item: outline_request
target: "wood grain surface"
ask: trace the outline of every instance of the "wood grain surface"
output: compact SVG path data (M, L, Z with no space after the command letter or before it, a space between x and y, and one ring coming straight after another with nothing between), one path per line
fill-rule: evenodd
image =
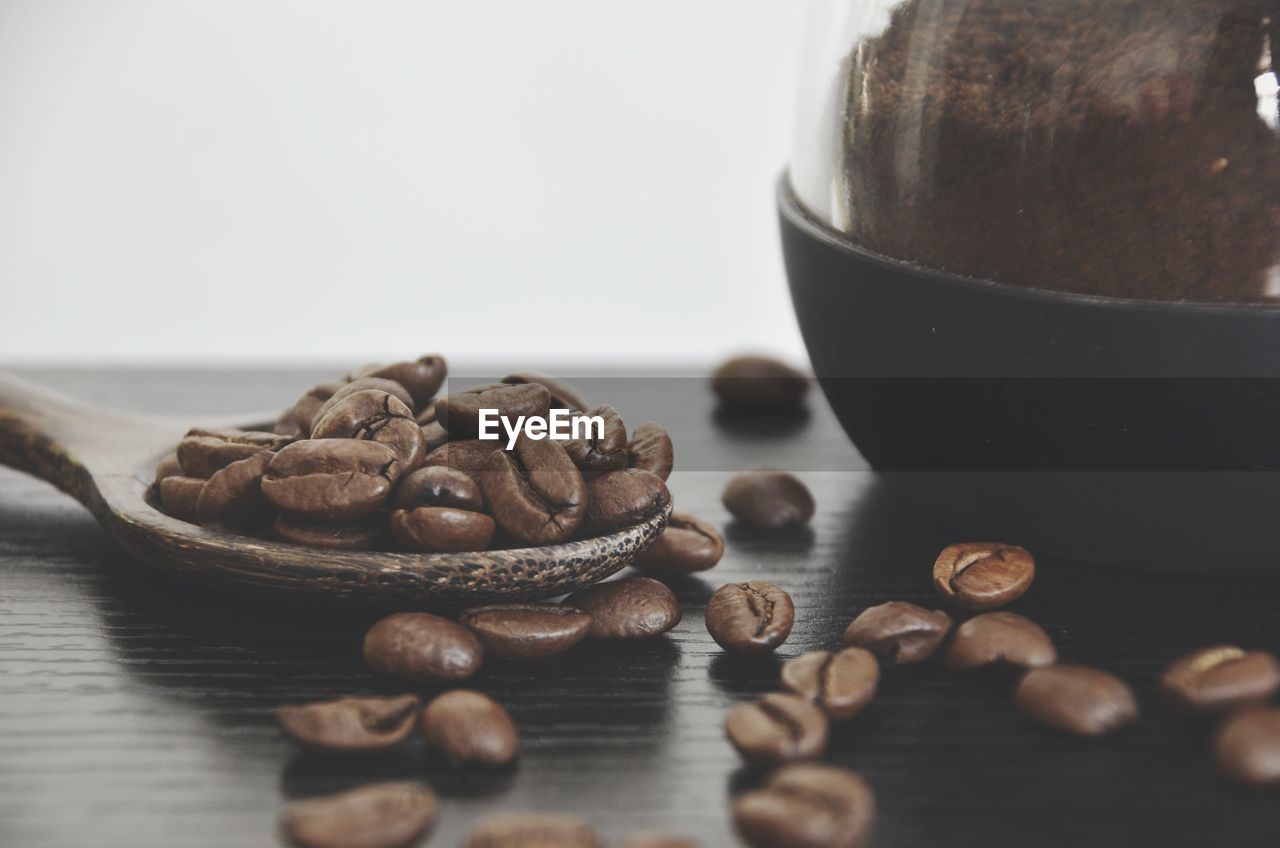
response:
M728 707L774 688L781 659L837 643L845 625L861 608L894 598L937 606L929 578L936 551L967 534L898 500L861 462L818 397L805 419L746 423L716 416L702 379L601 379L587 396L614 402L629 424L656 419L674 432L678 469L670 481L678 509L697 513L724 529L730 544L716 570L671 583L684 605L684 620L667 638L626 645L583 644L562 657L536 664L488 663L471 684L507 704L523 735L520 764L503 772L454 772L425 756L418 740L389 755L336 760L300 752L275 730L273 711L281 703L402 689L365 672L358 655L369 614L268 604L185 584L145 569L124 554L78 505L46 484L0 468L0 846L254 846L275 844L275 819L284 802L379 779L412 778L429 782L443 798L441 821L427 845L456 845L474 821L495 811L523 809L572 811L590 818L614 844L635 828L663 828L697 837L705 847L735 845L729 814L730 796L760 780L722 739L721 721ZM1213 774L1206 751L1212 725L1182 717L1160 702L1156 681L1165 664L1187 650L1222 641L1280 652L1280 581L1151 574L1065 561L1039 551L1038 582L1013 608L1043 623L1067 662L1094 663L1133 684L1145 713L1139 725L1110 739L1081 741L1033 727L1013 710L1008 677L950 675L936 663L887 671L880 694L864 714L834 732L828 760L860 770L878 793L877 846L1273 846L1280 843L1280 791L1233 788ZM255 371L34 371L26 375L90 400L142 411L206 414L281 406L334 369ZM753 578L770 579L792 593L798 610L797 628L774 660L744 662L725 657L704 630L701 608L719 584ZM764 537L732 524L718 497L733 471L764 465L792 469L813 488L819 507L810 532Z

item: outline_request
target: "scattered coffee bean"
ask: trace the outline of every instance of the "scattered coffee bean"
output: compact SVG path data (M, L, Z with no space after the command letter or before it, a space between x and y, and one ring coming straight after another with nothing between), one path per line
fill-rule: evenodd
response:
M309 437L312 426L321 408L344 384L340 383L323 383L313 387L298 400L292 408L292 421L298 429L299 437Z
M423 356L414 361L397 362L388 365L374 364L364 366L353 372L351 376L353 380L366 377L384 378L396 382L409 392L413 399L415 408L423 407L434 398L447 376L447 364L443 356L431 354Z
M640 832L628 835L621 844L621 848L699 848L699 843L695 840L677 835L653 831L655 832Z
M730 710L725 721L725 731L729 740L744 758L753 764L770 767L791 761L816 758L824 752L828 737L828 720L822 710L808 700L797 695L774 692L767 694L758 701L739 705Z
M473 675L483 662L483 648L475 635L465 628L447 619L425 613L394 613L373 625L364 637L364 660L372 670L391 677L424 682L463 680Z
M399 383L381 378L365 377L340 385L319 407L311 419L311 437L319 437L314 434L314 426L336 405L351 395L364 391L378 391L392 395L409 409L413 409L415 405L413 398Z
M185 476L175 452L168 455L158 464L154 481L157 485L162 480L169 477Z
M297 802L286 808L281 817L281 830L287 841L300 848L402 848L413 843L434 826L438 813L436 795L427 787L415 783L397 782L370 785L332 795Z
M566 814L513 812L498 814L487 819L471 830L461 848L604 848L604 842L596 831L584 820L576 816Z
M993 665L1008 665L1029 669L1054 665L1057 661L1057 652L1047 633L1038 624L1023 616L1008 612L993 612L976 616L961 624L956 630L945 656L947 667L956 670L964 670Z
M902 665L924 661L935 653L951 629L952 621L949 615L939 610L931 611L907 602L893 601L866 609L854 619L846 630L843 639L843 645L862 647L872 652L883 665Z
M1246 651L1236 646L1220 645L1201 650L1181 658L1172 664L1162 677L1162 686L1165 694L1177 704L1195 711L1206 712L1228 711L1269 699L1280 687L1280 664L1272 654L1264 651Z
M674 450L671 438L665 429L652 421L639 427L634 431L628 447L628 466L653 473L664 481L668 479L674 467Z
M1130 688L1118 678L1104 671L1081 666L1058 665L1031 670L1022 678L1015 692L1016 703L1024 713L1041 723L1060 730L1083 736L1097 736L1106 734L1138 719L1138 705Z
M670 492L661 478L649 472L634 468L626 468L596 476L586 483L586 507L583 523L584 534L598 535L641 522L667 508L671 502Z
M934 585L940 593L962 609L973 611L993 609L1007 605L1021 596L1031 587L1035 574L1035 563L1031 554L1023 548L999 543L962 543L948 546L941 553L934 564L933 575Z
M276 455L268 451L262 451L247 458L233 462L219 470L207 481L201 490L197 503L197 515L199 523L210 528L229 531L252 532L267 526L274 518L275 510L262 493L263 474Z
M487 655L507 660L535 660L559 654L574 646L588 635L592 625L592 616L573 606L549 603L511 603L474 607L463 611L459 617L459 623L473 631L483 644Z
M759 410L791 409L795 407L809 389L809 379L804 373L774 358L762 356L739 356L728 360L718 367L712 374L712 390L726 407Z
M159 499L166 512L175 518L195 524L199 522L197 505L199 497L206 483L205 479L181 476L171 476L161 479L158 487Z
M799 479L788 473L775 470L760 470L737 474L727 485L722 495L722 502L735 518L757 528L768 530L778 530L802 526L809 522L815 511L814 499L808 488Z
M785 766L772 774L761 789L745 793L734 802L734 819L738 831L753 848L860 848L868 844L874 826L875 800L871 788L861 777L850 771L829 765L810 763L797 763Z
M1213 744L1214 757L1219 770L1230 779L1251 785L1267 785L1280 783L1280 708L1253 708L1239 713L1226 721L1216 735Z
M457 470L478 481L484 464L491 454L502 450L502 443L494 440L474 440L450 441L430 452L423 463L428 467L445 467Z
M277 720L282 730L293 739L309 747L337 751L367 751L389 747L407 738L415 727L421 707L421 700L415 694L395 697L351 697L309 704L281 706L277 711Z
M441 694L430 702L422 714L422 726L429 748L442 755L455 767L465 765L496 766L506 765L516 758L518 750L518 734L514 723L505 709L486 695L474 691L458 689Z
M482 551L488 548L496 529L494 519L482 513L445 507L423 507L410 510L403 509L394 511L390 518L391 533L404 550L442 553L451 552Z
M554 544L568 540L581 524L587 508L587 487L581 474L561 444L552 440L533 440L521 435L512 451L495 451L486 459L479 476L480 487L494 519L503 532L520 542L535 545Z
M399 461L391 448L379 443L349 439L319 439L295 442L274 455L262 480L262 492L278 509L314 520L348 521L370 514L388 499L400 475Z
M794 606L788 593L767 581L755 581L726 584L718 589L707 604L704 617L707 630L720 646L731 653L749 656L759 656L767 654L783 643L791 632L795 616Z
M587 478L624 467L628 462L628 442L626 426L615 409L607 404L590 410L584 414L602 419L603 431L599 438L595 437L595 427L590 428L593 437L564 441L564 447L576 465Z
M520 371L509 374L501 379L501 383L510 384L536 383L545 387L550 395L550 408L555 409L559 408L579 411L589 409L590 405L576 388L564 380L534 371Z
M781 670L781 683L786 690L814 702L823 709L832 721L845 721L860 712L872 699L879 681L879 665L873 654L863 648L849 647L838 652L820 651L805 653L785 663Z
M662 535L647 549L640 554L633 563L635 567L649 572L665 574L687 574L706 570L715 566L723 556L725 545L723 537L710 523L688 513L673 512Z
M375 390L364 390L345 396L317 419L312 432L312 439L319 440L335 438L365 440L385 445L395 452L402 474L410 472L421 466L425 458L425 440L422 430L415 420L411 409L391 394Z
M564 604L583 610L591 616L591 626L587 636L594 639L632 640L657 636L670 630L681 621L682 612L678 601L673 592L661 582L648 578L629 578L597 584L574 593L565 599Z
M358 551L378 550L386 548L390 542L387 523L382 515L377 514L345 523L314 522L288 515L281 515L277 517L273 526L273 535L282 541L304 546L324 549Z
M202 478L209 478L216 472L233 462L248 458L259 452L279 450L289 443L289 438L272 433L223 429L206 429L196 428L189 431L179 444L176 453L180 464L186 476Z
M451 439L476 439L479 433L479 413L481 409L497 410L499 417L514 421L520 417L537 416L546 417L550 404L550 394L544 386L534 383L513 385L497 383L483 385L448 395L436 401L437 421L448 431Z

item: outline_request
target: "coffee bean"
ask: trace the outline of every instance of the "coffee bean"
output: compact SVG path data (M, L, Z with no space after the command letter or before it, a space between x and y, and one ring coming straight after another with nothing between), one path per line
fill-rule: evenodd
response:
M416 417L417 423L424 428L432 424L438 424L436 408L436 402L432 401L424 406L417 412Z
M1264 651L1247 652L1236 646L1220 645L1197 651L1174 662L1164 674L1161 682L1165 694L1177 704L1195 711L1206 712L1228 711L1269 699L1280 687L1280 664L1272 654Z
M510 384L536 383L545 387L550 395L550 409L558 408L579 411L590 409L589 404L577 389L564 380L534 371L520 371L509 374L501 379L501 383Z
M956 630L945 656L946 665L953 670L964 670L993 665L1008 665L1026 669L1050 666L1057 662L1057 652L1048 634L1038 624L1023 616L1008 612L993 612L976 616L961 624Z
M823 753L828 739L828 720L822 710L809 701L797 695L778 693L770 693L754 703L740 704L729 711L725 721L725 731L728 739L746 760L756 765L771 767L790 761L816 758Z
M734 802L734 820L738 831L752 848L861 848L869 843L874 824L875 804L874 794L868 784L853 772L833 766L813 763L795 763L779 769L771 775L761 789L745 793Z
M511 603L474 607L463 611L459 617L459 623L473 631L483 644L487 655L508 660L534 660L559 654L569 649L586 637L591 628L592 618L589 614L572 606L548 603Z
M725 544L723 537L712 525L695 516L685 513L673 512L662 535L650 547L639 554L633 564L637 568L654 573L671 574L687 574L706 570L715 566L723 555Z
M171 453L163 458L157 466L154 482L157 484L162 480L169 477L184 476L184 473L175 453Z
M518 754L518 733L510 716L499 704L487 696L478 692L458 689L447 692L433 699L422 713L422 725L428 747L445 757L454 767L465 765L498 766L510 763Z
M661 478L649 472L633 468L625 468L595 477L586 483L587 501L583 525L584 534L600 535L647 520L670 505L671 495Z
M773 470L760 470L737 474L727 485L722 495L722 503L736 519L760 529L777 530L802 526L809 522L815 511L814 497L802 482L789 473Z
M492 518L482 513L445 507L422 507L411 510L396 510L390 516L390 527L392 534L404 550L430 552L456 552L479 551L487 549L495 533L496 525Z
M1103 671L1082 666L1058 665L1029 671L1021 680L1015 692L1015 702L1024 713L1041 723L1060 730L1083 736L1100 736L1136 720L1138 716L1137 702L1130 688L1117 677Z
M521 435L512 451L494 451L486 459L479 476L480 487L491 514L503 532L519 542L535 545L554 544L568 540L581 524L587 508L587 488L582 476L560 443L549 439L536 441Z
M678 600L670 589L658 581L648 578L628 578L598 584L571 594L563 603L582 610L591 616L591 624L588 636L594 639L627 640L654 637L670 630L681 621L682 613Z
M276 455L268 451L262 451L245 459L233 462L216 472L203 486L197 502L197 515L202 526L229 531L253 532L267 526L275 518L275 509L262 493L262 483L265 471Z
M160 480L158 488L159 500L166 513L176 518L194 524L199 523L198 510L198 499L206 483L205 479L181 476L171 476Z
M389 747L407 738L414 729L422 703L415 694L395 697L348 697L330 701L296 705L283 705L277 711L277 720L285 734L307 747L336 751L367 751Z
M1219 770L1226 776L1238 782L1255 785L1268 785L1280 783L1280 708L1254 708L1243 711L1226 721L1216 735L1213 744L1214 757Z
M337 550L361 551L385 549L389 543L389 534L385 517L381 514L375 514L350 522L338 523L309 521L295 516L281 515L277 517L273 526L273 535L282 541L309 547Z
M843 645L861 647L870 651L885 665L900 665L920 662L931 657L944 640L952 625L952 620L945 612L938 610L931 611L907 602L893 601L866 609L854 619L846 630L843 639Z
M179 444L176 452L180 464L186 476L206 478L233 462L245 459L263 451L278 450L289 443L289 438L272 433L226 429L206 429L196 428L189 431Z
M375 377L391 380L403 386L413 398L415 408L421 408L431 401L444 382L447 375L447 364L443 356L433 354L425 355L414 361L367 365L354 371L351 376L353 380L366 377Z
M502 450L502 442L490 440L463 440L447 442L429 453L424 462L425 467L445 467L457 470L478 481L484 464L490 455Z
M789 409L796 406L808 389L809 379L805 374L778 360L762 356L739 356L726 361L712 373L712 390L726 407L760 410Z
M628 835L621 844L621 848L699 848L699 843L692 839L672 834L656 832L639 832Z
M567 814L514 812L495 815L485 820L471 830L461 848L604 848L604 842L596 831L583 819Z
M421 426L424 441L425 449L428 454L440 448L448 443L448 432L437 422L432 422Z
M370 785L332 795L297 802L286 808L281 817L281 830L287 841L300 848L402 848L415 842L435 825L438 813L437 796L428 788L417 783L397 782Z
M301 437L309 437L313 425L321 408L344 384L335 382L319 384L313 387L299 399L292 408L293 420L298 428Z
M749 656L760 656L772 651L786 640L794 624L795 610L790 596L783 590L768 582L756 580L747 582L726 584L718 589L707 604L704 616L707 629L718 644L729 652Z
M448 507L479 512L484 510L484 501L479 487L471 477L461 471L443 466L431 466L418 469L403 479L399 484L391 504L394 509L412 509L420 507Z
M522 384L510 385L498 383L482 385L443 397L436 402L437 420L449 433L452 439L476 439L479 433L479 410L484 409L497 410L498 415L513 422L520 416L547 416L550 402L550 395L546 388L538 384Z
M670 437L665 429L652 421L635 429L628 447L628 466L651 472L665 481L669 478L674 466L674 448Z
M272 432L277 435L286 436L294 440L306 437L296 420L295 413L292 407L281 412L274 422Z
M815 703L823 709L832 721L845 721L860 712L873 697L879 681L879 666L874 656L867 650L856 647L848 647L835 654L829 651L816 651L803 654L785 663L781 670L781 681L784 688Z
M373 442L350 439L319 439L295 442L273 456L262 481L262 493L279 509L315 520L348 521L370 514L388 499L401 472L395 452L387 446Z
M393 381L374 377L365 377L341 385L324 401L311 419L312 427L339 403L354 394L364 391L378 391L392 395L409 409L414 409L414 399L400 384ZM311 437L319 437L313 433Z
M962 609L973 611L993 609L1007 605L1021 596L1031 587L1035 574L1035 563L1031 554L1023 548L999 543L962 543L951 545L944 549L935 562L933 573L934 584L938 591Z
M482 663L483 649L475 635L465 628L447 619L425 613L397 613L384 618L372 626L365 636L363 649L365 662L372 670L388 676L423 682L463 680L473 675Z
M596 430L594 426L588 427L593 437L567 440L562 444L575 464L587 478L624 467L628 462L628 443L626 426L613 406L603 405L584 413L603 420L603 432L599 437L595 437Z
M386 445L395 452L401 473L408 473L421 466L425 458L425 440L422 430L414 419L411 409L392 395L382 391L368 390L353 393L342 398L317 420L312 431L312 438L316 440L333 438L364 440Z

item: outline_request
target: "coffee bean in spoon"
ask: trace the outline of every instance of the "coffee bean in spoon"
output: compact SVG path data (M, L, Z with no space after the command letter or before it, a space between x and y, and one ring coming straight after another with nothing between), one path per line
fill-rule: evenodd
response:
M352 395L364 391L379 391L393 396L411 410L415 407L413 398L400 384L395 381L372 377L366 377L339 385L329 398L324 401L311 419L312 426L330 412L333 407Z
M791 761L817 758L824 752L828 737L828 719L821 709L805 698L791 693L768 693L756 702L736 706L726 715L725 732L730 742L749 763L771 768Z
M723 537L710 523L688 513L673 512L661 536L650 547L639 554L633 564L637 568L651 573L664 574L688 574L706 570L715 566L723 556L725 545Z
M402 474L410 472L422 465L426 455L425 440L421 427L416 423L411 409L391 394L376 390L366 390L353 393L342 398L317 420L312 431L312 439L325 439L332 438L365 440L385 445L395 451Z
M478 639L471 631L448 619L426 613L405 612L390 615L375 623L366 634L363 647L364 660L369 668L383 675L416 682L453 682L469 678L480 668L483 658L483 649Z
M469 690L457 689L439 695L430 702L422 713L421 721L428 748L444 757L453 766L476 765L489 767L506 765L516 758L519 746L517 729L509 714L496 701L481 693Z
M670 630L681 621L682 612L678 601L673 592L661 582L648 578L627 578L597 584L569 595L563 603L582 610L591 616L591 624L588 636L593 639L628 640L655 637Z
M808 488L796 477L786 472L766 469L741 473L730 480L722 495L722 502L735 518L756 528L773 531L803 526L809 522L815 512L815 502Z
M860 712L872 699L879 681L879 665L873 654L863 648L849 647L838 652L822 651L808 652L786 662L781 669L781 682L785 690L817 703L832 721L845 721Z
M262 487L265 472L276 455L266 450L230 464L215 473L202 487L197 503L197 512L200 523L205 527L233 532L254 532L270 524L275 516L275 509L263 494Z
M291 738L307 747L337 752L354 752L376 750L392 746L407 738L416 725L421 707L421 700L413 694L393 697L348 697L322 702L283 705L277 711L277 721L283 732Z
M507 812L493 815L472 828L461 848L604 848L605 844L598 832L583 819L575 815L541 812Z
M396 382L409 392L413 399L415 409L421 408L431 401L444 383L448 370L445 358L437 354L427 354L413 361L405 361L388 364L372 364L361 367L352 373L352 380L368 377L383 378Z
M584 396L572 385L565 380L535 371L526 370L511 373L502 378L501 382L507 384L522 384L535 383L544 386L550 394L550 409L588 410L590 406Z
M471 439L472 440L449 441L429 453L424 462L424 467L445 467L460 471L478 482L482 468L491 454L501 451L503 443L499 441Z
M310 389L297 400L292 408L292 418L299 431L301 437L309 437L312 426L321 408L344 384L335 382L318 384Z
M598 535L642 522L668 506L671 501L671 495L662 479L649 472L633 468L625 468L595 477L586 482L587 502L583 522L584 534Z
M175 452L164 457L157 466L154 481L157 485L162 480L168 477L185 476L183 470Z
M587 510L587 486L582 476L560 443L552 440L533 440L521 435L512 451L495 451L488 456L479 474L479 484L490 512L500 529L518 542L534 545L548 545L565 541L571 537L582 522Z
M435 794L424 785L408 782L372 784L332 795L295 802L283 811L280 822L281 832L289 843L300 848L403 848L416 842L435 825L438 813L438 804Z
M360 551L381 550L388 546L390 538L386 517L381 512L348 522L309 521L305 519L284 514L278 516L272 527L273 535L279 540L308 547L336 550Z
M1035 562L1031 554L1023 548L1001 543L962 543L951 545L944 549L936 560L933 571L933 580L938 592L964 610L981 611L1002 607L1022 596L1031 587L1035 574Z
M480 551L487 549L492 541L496 527L494 519L483 513L446 507L421 507L411 510L403 509L394 511L390 517L391 533L403 550L438 553Z
M1117 677L1101 670L1082 666L1058 665L1031 670L1023 676L1015 691L1015 702L1026 715L1047 726L1080 736L1102 736L1138 719L1138 704L1130 688Z
M672 441L667 431L657 424L650 421L635 429L628 447L628 466L651 472L665 481L669 478L674 466L674 449Z
M843 639L843 645L862 647L874 654L883 665L903 665L924 661L936 652L952 627L952 619L945 612L938 610L931 611L908 602L892 601L863 610L846 629Z
M628 461L628 442L626 426L615 409L606 404L587 411L585 415L600 419L603 425L599 430L593 425L589 426L590 436L578 439L569 439L562 443L575 464L587 478L624 467Z
M193 428L179 443L176 453L180 464L186 476L208 478L231 463L248 458L260 452L277 450L290 443L290 438L273 433L227 429L213 429Z
M952 670L965 670L988 666L1012 666L1026 669L1050 666L1057 662L1057 652L1048 634L1037 624L1024 616L1004 611L981 614L968 620L957 627L945 655L945 662Z
M1241 711L1225 722L1214 737L1213 746L1214 759L1220 772L1235 782L1259 786L1280 784L1280 709L1259 707Z
M1194 652L1175 661L1163 675L1161 682L1164 693L1176 704L1192 711L1209 713L1229 711L1267 700L1280 688L1280 664L1272 654L1264 651L1246 651L1234 645L1218 645Z
M875 798L870 786L856 773L834 766L815 763L797 763L784 766L770 775L762 788L742 794L733 804L735 824L739 833L754 848L861 848L869 844L875 817Z
M484 510L484 501L479 487L473 479L464 472L445 466L430 466L418 469L404 478L397 487L391 506L397 509L414 509L420 507L448 507L479 512Z
M731 358L718 367L712 374L712 389L724 406L733 409L766 411L791 409L797 406L809 388L809 377L802 372L772 357L752 355Z
M591 630L592 618L587 612L565 604L543 603L508 603L474 607L463 611L459 617L459 623L473 631L484 645L486 655L507 660L536 660L562 653L583 640Z
M266 498L282 511L313 520L344 521L358 519L375 511L388 500L402 472L394 449L380 443L351 439L315 439L295 442L276 454L268 465L262 480L262 491Z
M447 395L436 402L437 421L448 431L451 439L474 439L478 437L480 425L480 410L495 410L499 419L504 418L513 422L521 417L537 416L546 417L549 411L550 395L546 388L536 383L511 385L498 383L482 385ZM505 435L498 424L499 436Z
M767 581L756 580L724 585L715 592L705 609L704 620L709 633L720 646L731 653L747 656L762 656L771 652L784 642L790 633L795 619L794 605L788 593Z
M198 507L199 497L207 481L203 479L183 476L170 476L161 480L158 485L158 494L160 502L165 512L175 518L195 524L199 524Z

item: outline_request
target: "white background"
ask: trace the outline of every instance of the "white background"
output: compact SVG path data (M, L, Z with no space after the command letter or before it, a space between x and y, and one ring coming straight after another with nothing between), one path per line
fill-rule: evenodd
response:
M354 361L436 350L469 361L669 364L704 361L738 349L760 349L802 359L780 260L772 193L786 160L805 6L792 0L649 0L641 4L590 0L411 2L112 0L0 0L0 362L128 362Z

